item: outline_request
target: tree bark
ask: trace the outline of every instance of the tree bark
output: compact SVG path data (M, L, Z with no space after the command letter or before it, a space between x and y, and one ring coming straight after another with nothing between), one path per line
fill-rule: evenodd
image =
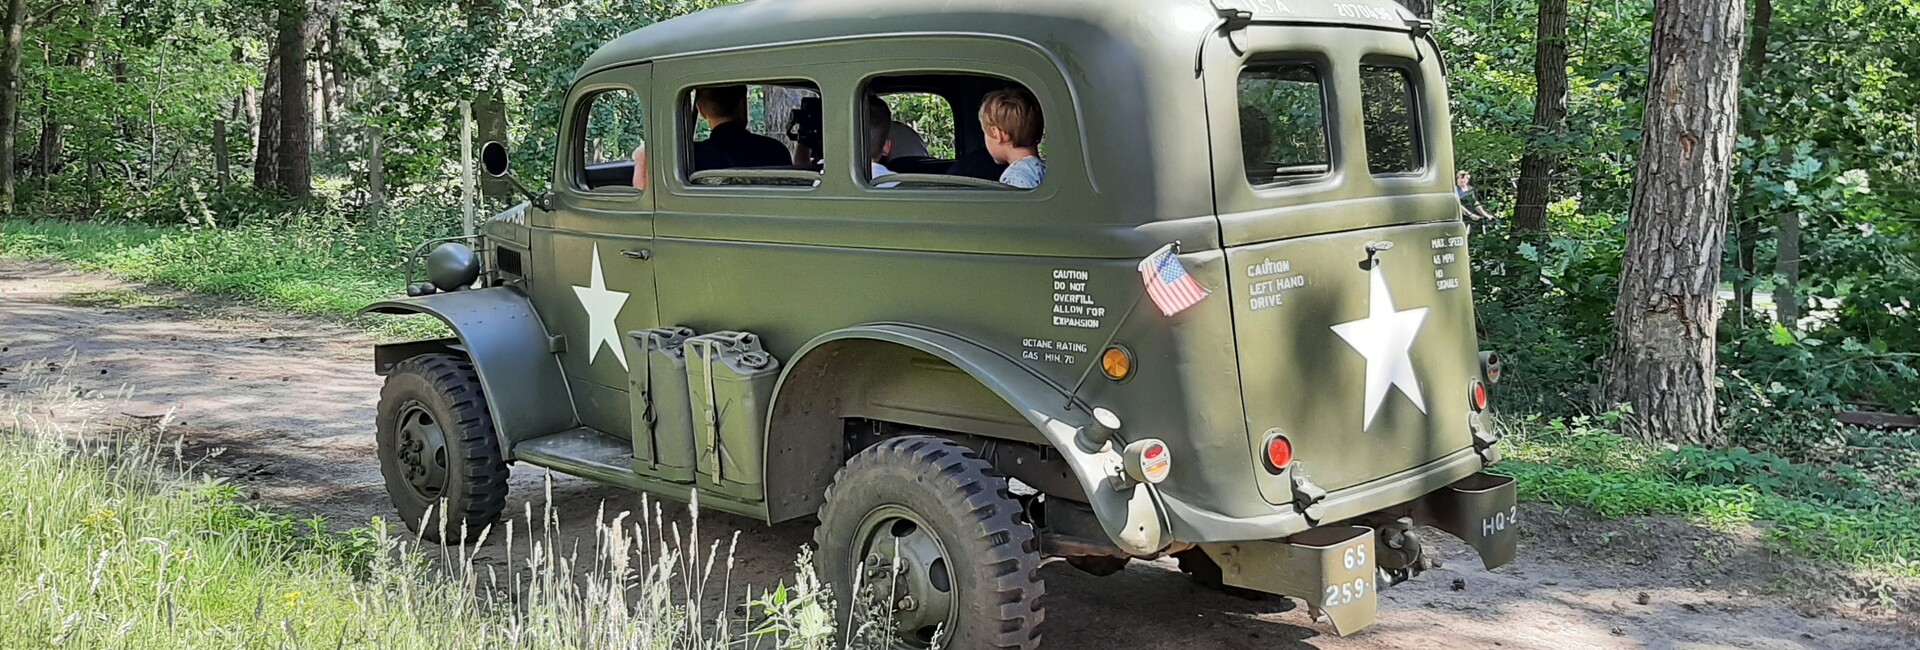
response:
M1435 4L1434 0L1399 0L1402 5L1417 16L1424 19L1430 19L1434 18Z
M367 151L368 184L370 197L369 208L369 225L377 225L381 219L385 204L385 199L384 138L381 125L375 124L368 127L367 140Z
M21 54L24 28L28 18L25 0L9 0L4 25L5 50L0 55L0 213L12 214L14 210L15 186L16 133L18 126Z
M1567 0L1539 0L1536 33L1535 77L1536 87L1531 137L1526 155L1522 158L1513 224L1517 230L1539 232L1548 229L1548 206L1551 201L1551 177L1557 164L1554 140L1560 135L1565 116L1568 90L1567 63Z
M798 108L806 93L800 90L779 86L764 86L764 108L767 131L769 135L787 145L790 155L797 147L797 143L788 137L788 129L792 123L791 114L792 110Z
M1791 211L1786 211L1779 215L1778 228L1778 246L1776 266L1777 282L1773 295L1776 308L1776 317L1779 323L1790 329L1797 329L1797 322L1800 317L1800 307L1797 287L1800 277L1801 214Z
M1735 228L1738 250L1736 263L1742 276L1736 284L1737 303L1744 312L1754 307L1753 294L1757 278L1757 247L1762 219L1757 201L1753 199L1750 181L1742 187ZM1764 71L1772 28L1773 8L1771 0L1757 0L1751 23L1751 40L1743 62L1742 87L1755 87ZM1742 134L1757 143L1763 134L1759 105L1748 105L1742 112Z
M1739 102L1739 56L1746 26L1744 0L1657 0L1642 144L1631 205L1631 218L1615 315L1616 337L1609 360L1608 397L1633 407L1635 433L1645 440L1683 444L1715 444L1724 442L1715 412L1716 330L1720 310L1717 292L1724 245Z
M254 166L254 186L265 191L277 187L279 173L280 105L280 65L277 55L270 55L265 65L264 81L260 93Z
M276 154L277 167L276 188L292 197L304 199L311 194L312 176L311 170L310 93L308 86L308 47L312 37L310 9L305 0L288 0L281 10L277 26L276 51L279 64L279 144Z

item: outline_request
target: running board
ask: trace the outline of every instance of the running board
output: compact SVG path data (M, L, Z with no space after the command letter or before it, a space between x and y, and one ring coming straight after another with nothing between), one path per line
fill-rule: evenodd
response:
M632 468L633 445L630 441L605 434L587 427L572 430L520 442L512 448L516 460L559 472L684 502L693 502L693 484L665 481L636 474ZM765 501L745 503L729 499L709 491L702 491L698 503L702 507L766 520L767 512Z

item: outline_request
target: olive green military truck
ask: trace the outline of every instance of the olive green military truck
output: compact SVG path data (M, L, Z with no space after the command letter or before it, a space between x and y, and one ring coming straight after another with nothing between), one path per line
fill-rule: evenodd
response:
M424 536L473 535L502 515L510 465L539 466L776 523L818 517L816 561L844 607L882 593L903 647L1030 648L1040 644L1044 561L1057 558L1096 575L1169 554L1204 584L1298 597L1345 635L1374 620L1377 590L1426 569L1420 530L1427 525L1463 539L1491 569L1514 557L1515 495L1511 480L1481 473L1496 457L1496 437L1483 419L1499 359L1477 349L1466 236L1454 193L1445 69L1426 23L1387 0L947 0L756 0L663 22L623 35L590 55L567 94L550 176L519 206L485 221L482 234L434 247L408 297L371 305L370 312L433 315L455 336L379 346L379 451L391 498L410 525L443 508L451 526L423 525ZM1003 185L979 118L983 98L1002 89L1030 98L1044 121L1045 177L1032 189ZM793 156L791 164L739 164L771 140ZM504 147L486 147L487 169L512 181Z

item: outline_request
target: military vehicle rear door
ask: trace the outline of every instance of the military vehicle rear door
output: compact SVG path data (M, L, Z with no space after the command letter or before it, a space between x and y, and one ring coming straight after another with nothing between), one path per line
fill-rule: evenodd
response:
M536 228L534 236L540 274L535 282L536 300L551 335L563 337L562 362L582 424L624 438L630 436L627 389L630 367L644 362L627 332L657 326L653 263L653 193L634 186L632 154L643 143L654 107L644 105L651 78L651 64L640 64L599 71L579 80L568 95L556 156L554 204L547 228Z

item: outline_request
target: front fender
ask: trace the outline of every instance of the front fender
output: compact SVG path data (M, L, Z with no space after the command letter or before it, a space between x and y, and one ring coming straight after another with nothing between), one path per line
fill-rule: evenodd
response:
M1110 538L1122 549L1141 555L1157 552L1168 544L1167 527L1154 488L1145 484L1129 485L1121 476L1122 458L1113 442L1090 454L1075 441L1081 430L1093 421L1083 407L1068 408L1068 390L999 352L947 333L905 324L882 323L842 329L817 337L795 353L775 388L776 399L767 435L766 475L769 495L787 495L770 504L770 518L776 521L808 513L797 506L816 502L840 464L840 457L826 457L840 447L806 439L804 432L783 437L773 424L800 418L834 418L831 402L807 399L834 378L808 374L825 368L827 364L809 363L809 354L832 354L836 343L863 340L890 343L913 348L945 360L973 377L1024 416L1069 464Z
M558 357L550 351L548 334L527 296L515 287L496 287L382 301L361 309L362 313L401 314L427 314L444 322L458 336L458 350L470 359L481 382L503 451L511 458L514 443L580 426ZM380 350L397 354L376 354L377 360L433 346L435 341L386 344Z

